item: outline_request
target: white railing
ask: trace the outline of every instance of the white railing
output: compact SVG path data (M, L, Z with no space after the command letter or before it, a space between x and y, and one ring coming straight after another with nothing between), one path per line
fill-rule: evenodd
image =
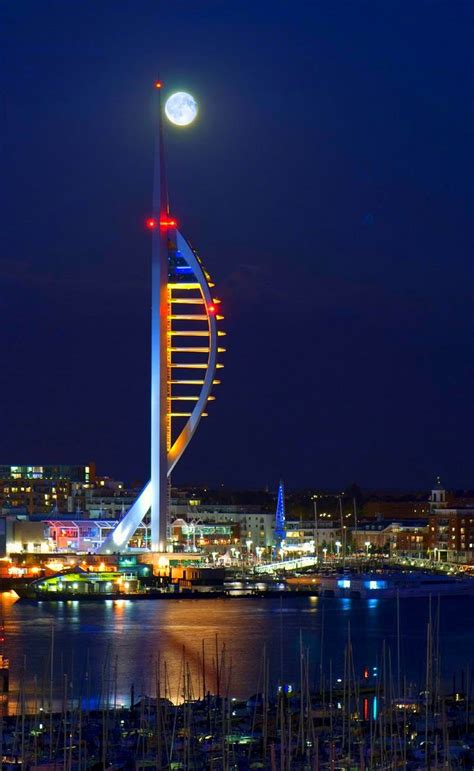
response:
M262 564L255 567L255 572L260 573L273 572L283 570L293 570L299 568L309 567L317 564L317 557L312 556L303 557L283 560L279 560L271 563Z

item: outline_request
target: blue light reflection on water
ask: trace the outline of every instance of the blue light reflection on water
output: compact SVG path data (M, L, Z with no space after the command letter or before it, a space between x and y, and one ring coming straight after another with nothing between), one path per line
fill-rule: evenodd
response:
M264 645L270 664L272 684L275 688L278 680L298 683L300 632L303 646L309 653L311 676L316 679L321 657L322 628L324 627L323 660L326 670L332 660L334 677L340 677L343 670L343 654L349 627L357 672L361 674L364 667L372 668L379 661L383 640L395 656L396 646L396 602L391 600L293 598L289 599L181 600L135 602L124 600L99 603L67 602L13 603L10 596L2 595L0 611L6 627L6 652L11 658L12 683L17 683L25 655L27 671L41 680L48 671L52 632L54 627L55 675L59 683L64 672L69 674L73 690L77 693L88 669L91 699L100 693L105 662L111 671L117 665L117 688L119 701L128 701L132 682L137 693L153 692L157 657L165 660L173 698L179 695L180 671L184 655L189 664L197 695L201 684L201 648L203 639L207 662L207 688L213 689L215 638L217 634L219 650L225 643L227 662L232 670L231 689L235 696L246 697L258 687ZM468 620L474 616L474 597L441 599L441 651L446 677L450 678L454 670L473 664L474 630ZM417 598L400 601L402 640L402 668L409 679L422 682L429 600ZM433 614L438 598L433 598Z
M373 715L373 719L374 721L377 720L378 712L377 704L378 706L377 696L374 696L373 699L372 705Z

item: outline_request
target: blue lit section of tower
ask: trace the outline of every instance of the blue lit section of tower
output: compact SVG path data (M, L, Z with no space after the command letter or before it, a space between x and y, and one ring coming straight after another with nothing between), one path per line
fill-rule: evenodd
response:
M176 220L170 213L165 171L161 105L161 83L157 82L159 123L154 175L153 211L146 222L152 240L151 381L151 478L127 513L98 551L105 552L123 550L146 516L150 513L151 550L157 552L166 551L169 536L168 509L170 475L191 439L202 417L207 416L206 408L209 401L215 398L211 393L212 388L221 382L215 378L216 370L224 365L218 361L218 354L226 350L218 345L218 339L226 334L218 328L223 316L218 313L220 301L213 294L212 289L214 285L197 254L180 231Z
M285 518L285 507L284 488L283 481L280 481L278 489L277 501L275 519L275 539L277 546L280 546L282 542L286 539Z

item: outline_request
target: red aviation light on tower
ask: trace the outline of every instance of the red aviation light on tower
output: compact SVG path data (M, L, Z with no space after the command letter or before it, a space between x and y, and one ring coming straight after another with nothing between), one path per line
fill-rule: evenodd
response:
M161 81L159 80L158 79L155 83L155 88L157 89L161 89L163 85Z
M159 220L154 217L147 218L145 222L147 229L153 230L157 228L159 223L160 229L175 228L178 226L177 220L173 218L169 218L167 215L162 215Z
M214 304L211 304L207 306L207 309L210 315L214 315L216 312L216 308Z
M176 228L177 226L177 222L175 219L167 217L161 217L160 220L160 227L164 229L167 228Z

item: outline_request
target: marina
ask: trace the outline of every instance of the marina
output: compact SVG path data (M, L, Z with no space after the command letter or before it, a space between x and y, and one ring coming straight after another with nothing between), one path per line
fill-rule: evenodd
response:
M100 710L72 708L65 702L63 711L48 713L42 710L35 714L1 719L0 747L3 768L51 769L55 768L164 769L211 769L290 768L303 771L309 768L351 770L404 768L413 771L430 768L472 768L474 753L474 717L465 694L457 693L441 698L442 712L437 713L435 704L410 697L393 698L380 689L368 697L346 682L341 690L328 691L326 702L323 694L280 691L276 697L260 693L245 701L217 695L195 700L187 691L181 705L175 705L165 697L142 698L127 709L106 701ZM191 687L183 675L184 687Z

